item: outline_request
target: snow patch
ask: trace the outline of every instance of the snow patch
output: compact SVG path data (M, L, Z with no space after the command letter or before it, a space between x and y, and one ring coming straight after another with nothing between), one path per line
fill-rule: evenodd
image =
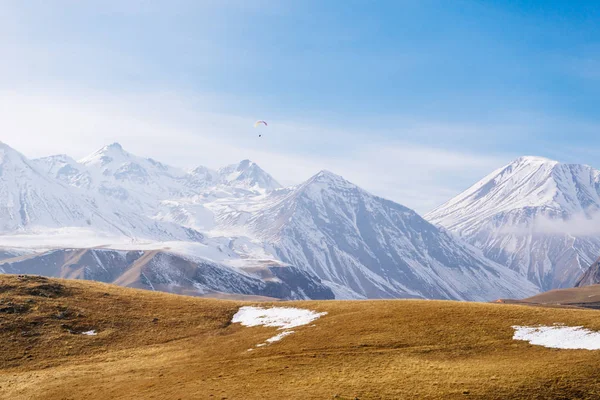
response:
M92 336L96 336L97 334L98 333L94 330L88 330L90 331L81 332L82 335Z
M244 306L239 309L232 319L232 323L240 323L244 326L252 327L257 326L277 327L281 330L288 329L308 324L317 319L327 314L327 312L318 313L311 310L287 307L275 307L266 309L261 307Z
M283 331L277 335L266 340L266 342L271 343L278 341L279 341L283 338L294 333L294 331Z
M575 349L600 350L600 332L588 330L581 326L572 327L558 325L552 326L540 326L536 327L520 326L512 326L515 331L512 339L526 341L532 344L542 346L549 348L566 349Z
M232 323L240 323L244 326L250 327L259 326L277 327L284 331L268 339L263 343L257 344L256 347L263 347L278 341L294 333L290 328L306 325L328 313L326 312L317 313L311 310L287 307L275 307L267 309L260 307L244 306L239 309L232 319Z

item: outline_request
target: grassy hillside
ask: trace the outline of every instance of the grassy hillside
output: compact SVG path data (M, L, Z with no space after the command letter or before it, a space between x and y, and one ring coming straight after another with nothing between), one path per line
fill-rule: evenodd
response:
M600 330L600 314L594 310L547 308L516 305L404 300L392 301L342 301L276 302L277 306L288 305L329 313L311 325L294 328L295 333L278 342L257 349L255 345L276 334L276 328L246 327L229 322L240 306L252 303L195 298L123 288L92 282L0 275L0 398L21 399L86 399L130 398L159 399L396 399L401 398L458 399L547 399L600 398L600 381L597 377L600 351L550 349L512 340L513 326L562 323ZM92 329L98 332L97 337L78 334ZM264 307L271 303L255 303Z

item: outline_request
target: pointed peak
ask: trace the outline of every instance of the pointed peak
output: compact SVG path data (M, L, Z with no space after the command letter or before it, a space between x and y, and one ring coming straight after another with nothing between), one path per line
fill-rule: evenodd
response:
M310 179L312 181L318 181L323 182L327 181L332 182L349 182L346 180L341 176L331 172L332 171L325 170L321 170Z
M126 155L128 154L124 149L120 143L116 142L106 145L94 153L95 154L122 154Z
M339 175L335 174L330 171L326 170L321 170L314 176L321 177L331 179L344 179Z
M559 164L559 162L545 157L537 156L521 156L512 162L511 164Z
M116 142L105 146L88 156L78 161L79 163L86 164L94 164L98 163L103 166L115 160L123 161L132 156L127 152L123 148L119 143Z
M116 150L123 151L123 148L120 143L116 142L113 143L106 146L105 145L105 149L112 150Z
M238 165L238 170L246 169L254 165L256 165L255 163L248 159L243 159Z
M341 176L331 172L327 170L321 170L310 178L305 182L304 186L308 186L316 184L322 186L333 187L337 188L346 187L346 188L353 187L359 187L354 184L348 181Z
M229 165L218 170L217 173L220 177L221 183L230 184L241 184L248 187L257 187L262 189L271 190L277 189L282 187L277 181L257 164L249 159L246 159L236 164Z

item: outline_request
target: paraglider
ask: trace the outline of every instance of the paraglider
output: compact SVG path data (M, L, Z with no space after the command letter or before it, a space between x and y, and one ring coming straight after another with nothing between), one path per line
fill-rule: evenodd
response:
M258 120L260 121L256 121L254 125L254 128L256 128L260 125L263 124L264 126L268 126L267 122L262 120ZM262 134L259 134L258 136L259 138L262 137Z
M255 128L259 126L261 124L265 124L263 125L268 126L266 121L260 120L258 121L256 121L254 125Z

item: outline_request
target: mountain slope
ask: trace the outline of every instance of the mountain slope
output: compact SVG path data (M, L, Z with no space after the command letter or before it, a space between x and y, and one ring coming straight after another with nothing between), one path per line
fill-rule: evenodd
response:
M243 160L238 164L230 165L218 170L219 182L226 185L231 186L270 191L283 187L270 175L263 170L255 163L249 160Z
M538 157L522 157L495 171L459 195L427 214L425 218L456 233L483 251L486 256L526 276L545 290L572 286L585 268L600 254L600 233L594 221L600 209L600 172L586 165L562 164L558 162Z
M79 243L80 230L64 240L54 235L51 241L46 239L44 230L36 237L38 248L104 247L119 248L142 252L176 246L178 257L200 257L217 265L226 264L224 268L213 268L210 274L223 290L236 291L222 282L255 273L261 282L294 280L306 282L307 287L289 288L285 298L309 298L313 277L321 279L338 298L382 298L405 297L474 300L527 297L538 291L537 287L510 270L487 259L478 251L447 232L432 225L407 208L372 195L332 173L322 172L297 187L284 188L256 164L248 160L215 171L202 167L187 171L165 165L152 159L135 156L114 142L77 162L65 155L48 157L31 162L16 153L23 164L30 167L37 178L17 179L14 173L8 174L17 185L27 181L29 187L60 194L57 201L78 201L70 210L77 210L77 205L89 214L95 212L104 225L92 219L87 224L84 212L70 218L52 210L41 209L41 215L56 219L53 224L41 219L38 225L46 229L80 228L84 222L93 237ZM162 270L178 283L159 287L173 291L179 286L185 288L197 280L181 272L184 263L173 259ZM8 247L20 247L19 240L10 240L5 235L0 243ZM120 284L143 281L138 273L122 282L111 280ZM23 229L34 236L31 223ZM14 234L15 228L0 231ZM286 266L275 271L270 266ZM195 247L184 242L197 241ZM263 289L252 289L254 294ZM31 246L33 239L25 241Z
M581 287L600 284L600 258L593 262L580 278L576 281L575 287Z
M93 226L99 229L111 231L121 230L115 223L105 216L101 212L94 204L86 199L82 194L71 189L66 185L50 178L28 159L4 143L0 142L0 233L17 232L44 227L51 228L58 228L66 226L79 227Z
M29 274L63 278L93 280L128 287L163 291L198 296L214 296L224 294L253 296L261 296L284 299L333 299L335 294L313 275L291 267L268 266L255 273L251 273L236 269L204 259L159 250L141 251L137 250L131 251L100 249L57 249L38 254L0 261L0 272L12 274Z
M373 196L342 178L331 173L323 171L293 190L273 193L265 206L239 221L257 238L269 244L282 261L311 272L327 282L343 287L368 298L414 297L470 300L487 300L505 296L511 292L516 298L537 293L537 288L511 271L484 258L478 251L425 221L412 210L392 202Z

